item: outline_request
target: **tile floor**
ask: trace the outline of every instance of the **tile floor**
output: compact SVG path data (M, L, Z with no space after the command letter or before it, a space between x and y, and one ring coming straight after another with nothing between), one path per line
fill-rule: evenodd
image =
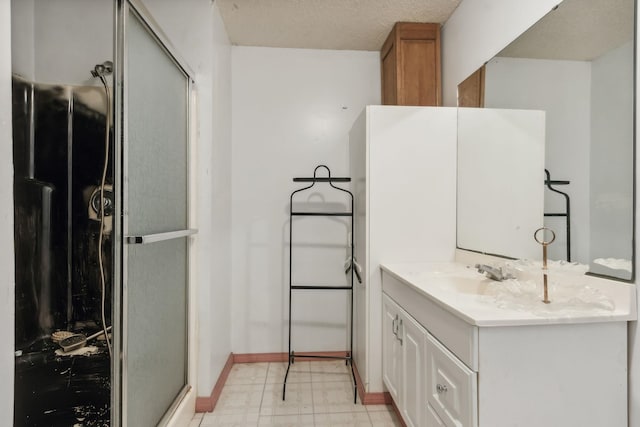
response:
M265 363L235 364L232 369L214 411L210 413L196 414L189 427L238 426L319 426L367 426L384 427L401 426L391 406L354 404L352 383L350 370L342 361L297 362L292 366L287 383L286 400L282 401L282 385L287 363Z

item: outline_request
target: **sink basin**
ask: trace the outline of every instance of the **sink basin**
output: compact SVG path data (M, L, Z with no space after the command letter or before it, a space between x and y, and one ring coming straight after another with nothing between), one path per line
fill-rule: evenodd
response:
M634 288L626 284L600 279L574 272L563 274L551 271L548 276L550 305L542 302L542 271L528 271L524 278L495 281L478 272L474 267L460 263L445 263L401 264L382 266L384 270L415 289L444 308L459 315L472 324L487 326L515 324L545 324L559 322L587 322L635 317Z

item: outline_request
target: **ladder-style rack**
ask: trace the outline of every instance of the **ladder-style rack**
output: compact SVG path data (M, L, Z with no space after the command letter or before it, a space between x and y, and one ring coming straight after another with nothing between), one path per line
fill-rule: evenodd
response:
M554 192L563 196L565 200L565 211L563 212L544 213L544 217L564 217L566 225L566 257L568 262L571 262L571 224L570 197L568 194L553 187L555 185L569 185L571 181L565 180L551 180L549 171L545 168L545 181L544 183L550 191Z
M311 184L290 193L289 256L289 305L288 328L288 366L284 378L282 399L285 400L287 380L291 366L297 358L327 359L344 360L346 364L350 366L353 380L354 392L354 405L357 400L357 382L353 366L353 288L355 271L353 238L354 232L354 200L353 193L333 184L340 182L350 182L352 178L344 177L332 177L330 169L324 165L319 165L314 170L313 177L293 178L293 182L306 182ZM317 285L306 285L294 284L292 277L293 255L293 219L300 216L346 217L350 219L351 234L348 240L350 248L349 266L350 276L349 285L343 286ZM292 350L292 293L299 290L346 290L349 294L349 305L350 319L348 327L349 331L349 349L344 356L337 356L297 353ZM306 211L294 210L294 195L313 187L317 183L328 183L331 188L346 193L349 197L351 210L342 212L338 211ZM324 169L328 172L326 177L318 177L318 169Z

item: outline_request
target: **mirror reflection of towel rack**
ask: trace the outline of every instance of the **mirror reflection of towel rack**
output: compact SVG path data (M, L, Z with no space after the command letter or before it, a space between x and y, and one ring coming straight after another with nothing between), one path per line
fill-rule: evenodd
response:
M550 191L557 193L563 196L565 200L565 212L560 212L544 213L544 217L565 217L566 221L566 260L571 263L571 243L570 220L571 216L570 211L570 196L566 193L555 188L552 186L559 185L569 185L571 181L565 180L552 180L550 176L550 172L545 168L545 181L544 183Z

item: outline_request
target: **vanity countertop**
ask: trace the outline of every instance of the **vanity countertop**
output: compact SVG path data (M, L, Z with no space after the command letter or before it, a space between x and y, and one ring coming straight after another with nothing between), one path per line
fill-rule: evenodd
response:
M480 327L514 326L531 325L632 321L637 319L635 285L576 274L556 274L549 272L550 304L544 304L538 296L541 291L542 271L537 284L532 280L518 280L494 281L477 272L473 266L458 262L387 264L381 266L382 270L422 296L469 324ZM390 292L385 286L383 280L383 290Z

